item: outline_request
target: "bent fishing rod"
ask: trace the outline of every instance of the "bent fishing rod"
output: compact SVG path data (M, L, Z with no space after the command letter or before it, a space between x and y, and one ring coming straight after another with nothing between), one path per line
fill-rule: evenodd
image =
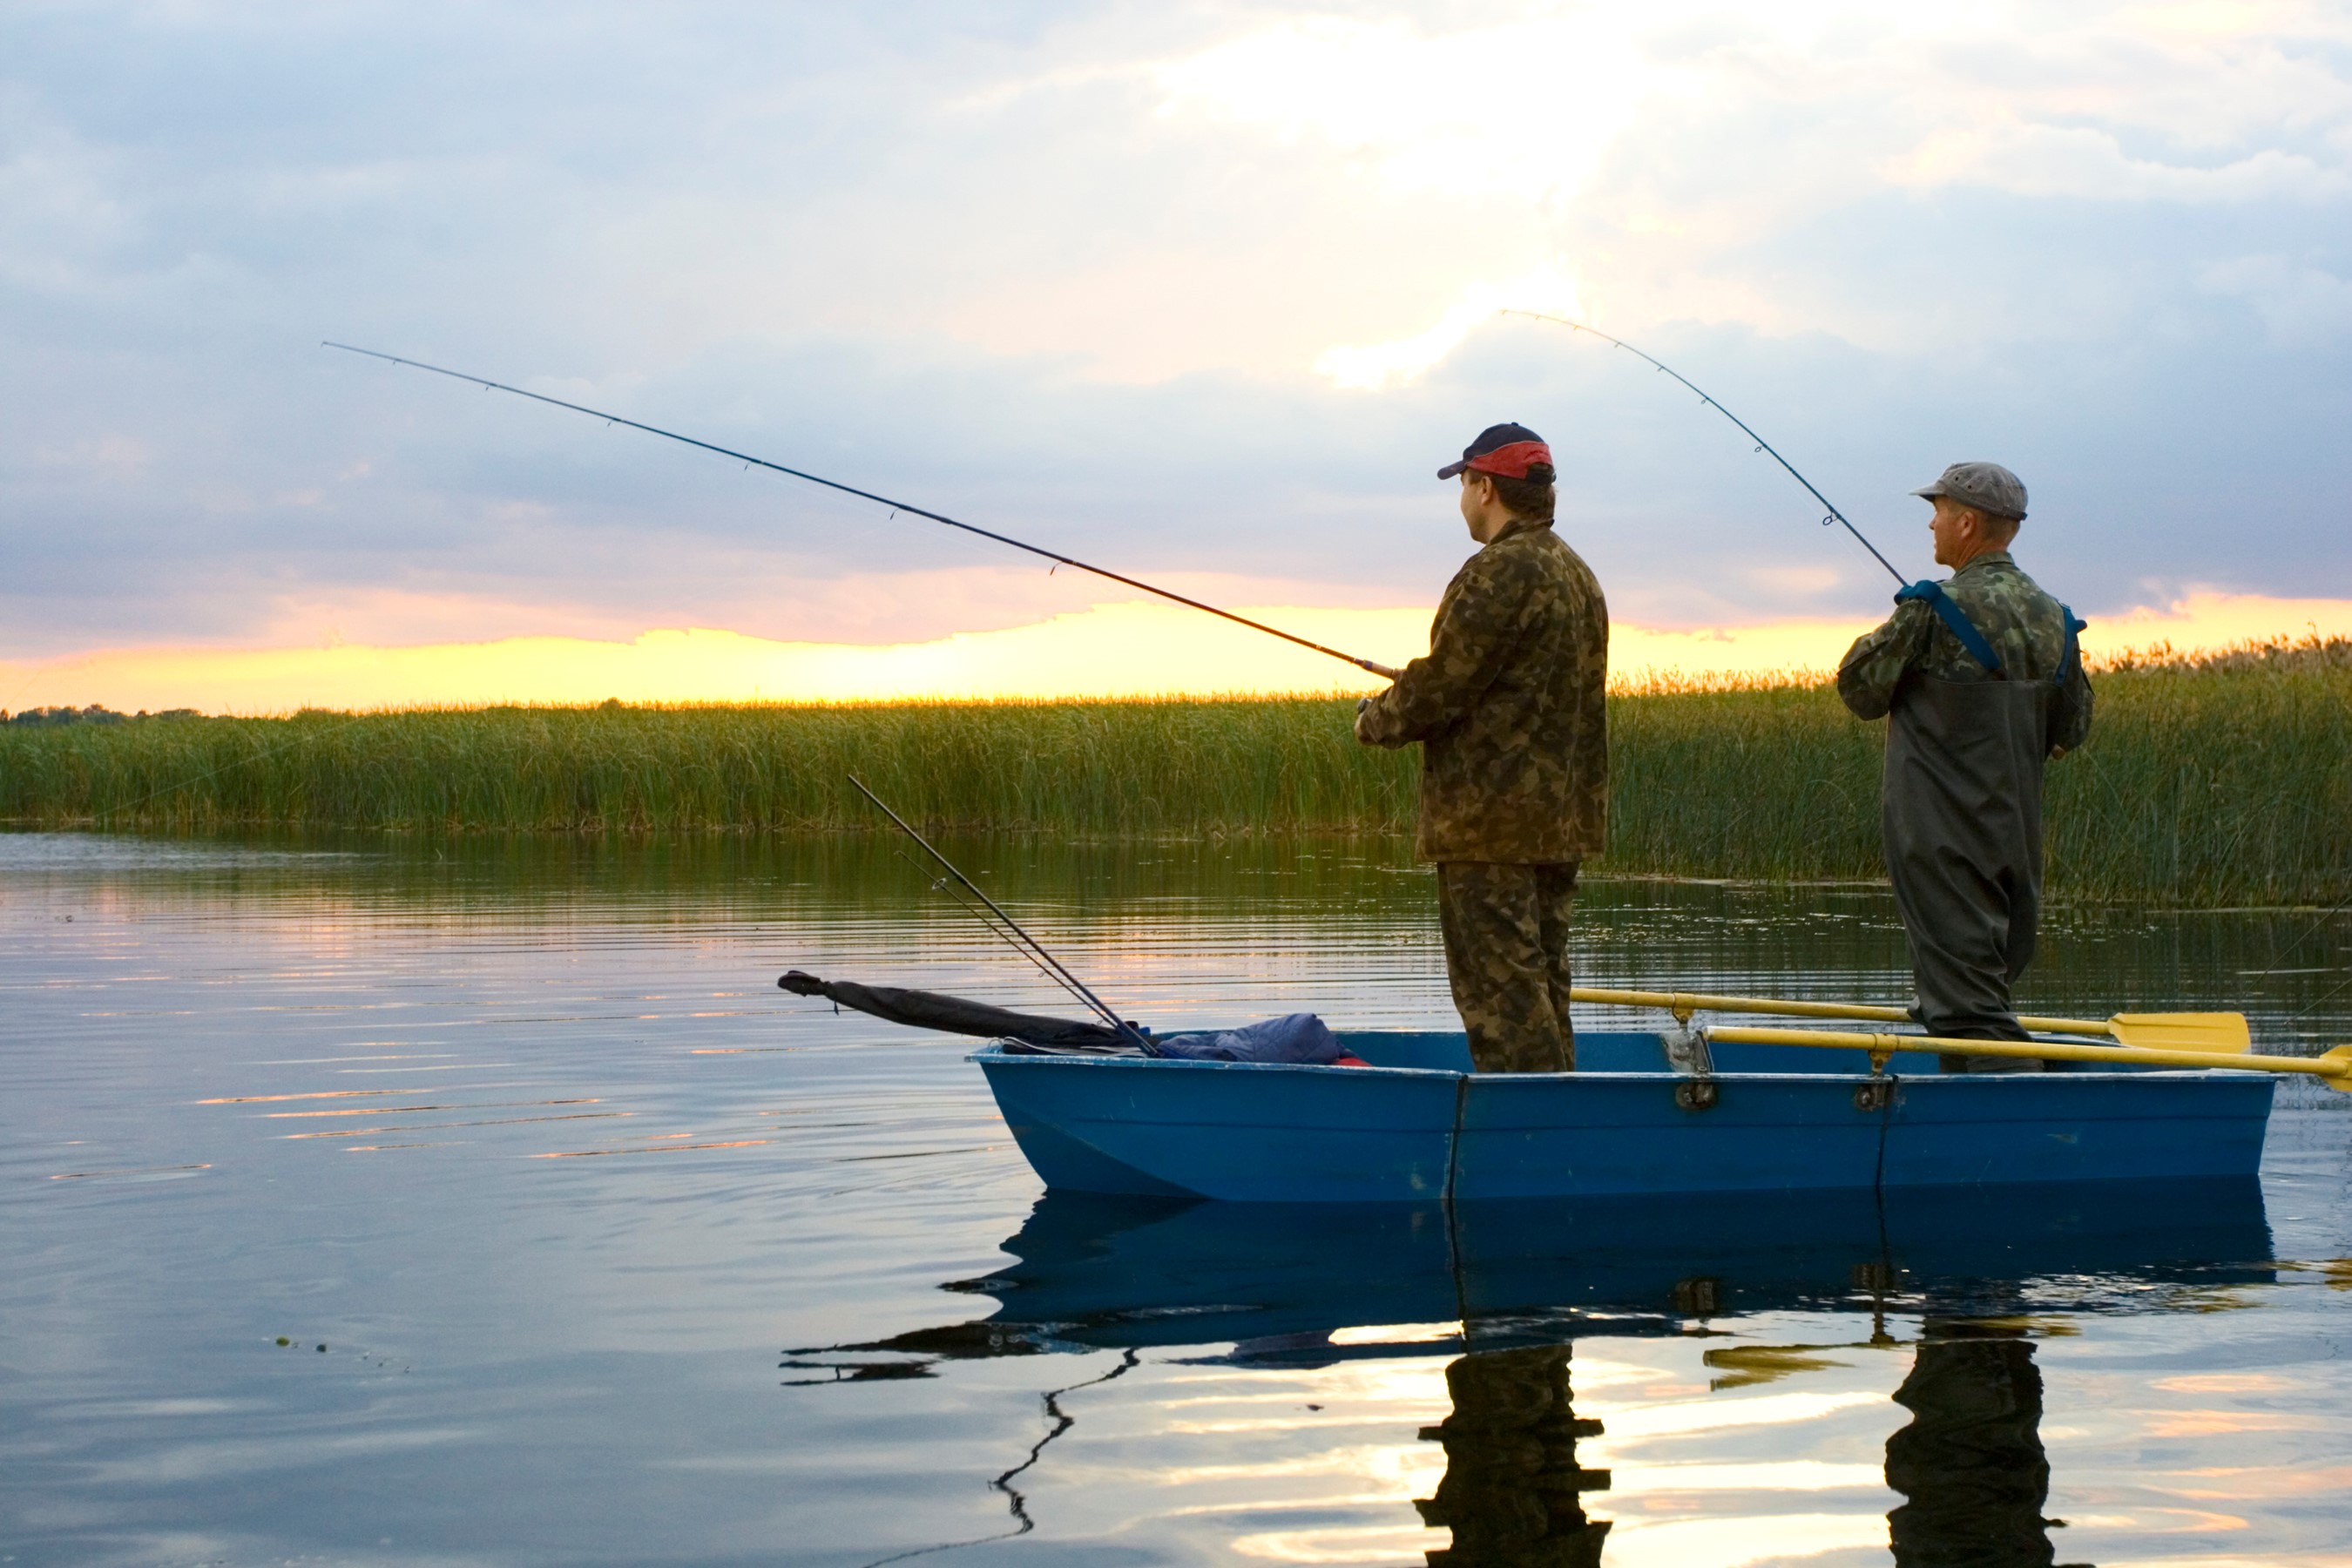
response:
M1822 524L1841 523L1899 584L1908 587L1909 582L1833 503L1756 431L1702 389L1653 356L1615 337L1572 320L1533 310L1507 309L1499 312L1550 322L1592 336L1633 354L1675 379L1723 416L1756 442L1756 451L1769 455L1828 510Z
M604 420L608 426L619 425L844 493L976 535L1201 611L1342 661L1387 679L1395 680L1399 671L1145 582L908 502L630 418L426 363L327 340L322 346L419 369Z

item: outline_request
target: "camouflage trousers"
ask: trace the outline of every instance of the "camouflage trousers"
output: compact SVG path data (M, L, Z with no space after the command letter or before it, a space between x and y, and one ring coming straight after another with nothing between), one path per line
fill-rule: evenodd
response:
M1437 864L1439 914L1453 997L1466 1029L1473 1063L1480 1072L1574 1071L1574 1040L1570 1016L1570 922L1579 864L1531 865L1454 861Z

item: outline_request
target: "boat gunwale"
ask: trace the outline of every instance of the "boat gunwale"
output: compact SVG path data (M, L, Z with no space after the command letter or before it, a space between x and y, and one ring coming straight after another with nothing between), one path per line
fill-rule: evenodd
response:
M2152 1079L2243 1082L2251 1080L2276 1082L2275 1073L2224 1068L2121 1068L2040 1072L1961 1073L1717 1072L1694 1075L1671 1071L1612 1071L1587 1069L1553 1073L1486 1073L1444 1068L1345 1065L1331 1063L1281 1063L1004 1050L1005 1041L997 1039L973 1051L962 1059L985 1067L999 1065L1037 1066L1071 1065L1118 1068L1347 1073L1351 1077L1439 1078L1476 1081L1528 1083L1581 1079L1591 1081L1824 1082L1910 1084L1949 1081L2023 1083L2146 1081Z

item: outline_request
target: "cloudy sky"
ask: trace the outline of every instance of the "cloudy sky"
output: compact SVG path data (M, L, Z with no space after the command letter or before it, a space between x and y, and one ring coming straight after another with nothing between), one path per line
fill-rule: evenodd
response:
M2207 593L2352 601L2352 5L2289 4L1359 5L904 4L893 6L10 3L0 37L0 659L51 661L100 649L405 645L702 627L778 640L894 644L1026 625L1105 599L1101 586L906 519L559 412L319 348L330 337L448 364L725 442L1236 603L1363 609L1428 605L1468 548L1434 468L1488 421L1520 418L1551 437L1564 470L1562 529L1600 571L1620 621L1658 628L1875 616L1892 583L1731 426L1631 357L1497 307L1571 312L1670 362L1771 438L1913 575L1930 569L1916 486L1958 458L2007 461L2032 488L2026 564L2092 616Z

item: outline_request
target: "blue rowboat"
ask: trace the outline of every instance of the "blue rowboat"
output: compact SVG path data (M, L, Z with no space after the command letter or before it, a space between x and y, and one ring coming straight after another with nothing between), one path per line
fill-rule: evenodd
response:
M1340 1042L1369 1067L1318 1066L1024 1053L999 1042L973 1054L1021 1150L1050 1190L1265 1203L1473 1202L1677 1194L1864 1192L1968 1185L2245 1178L2258 1170L2275 1080L2261 1072L2147 1070L2066 1062L2049 1074L1942 1075L1929 1053L1897 1053L1874 1075L1864 1052L1719 1043L1707 1076L1674 1072L1662 1034L1579 1032L1575 1074L1474 1074L1461 1033L1342 1032Z

